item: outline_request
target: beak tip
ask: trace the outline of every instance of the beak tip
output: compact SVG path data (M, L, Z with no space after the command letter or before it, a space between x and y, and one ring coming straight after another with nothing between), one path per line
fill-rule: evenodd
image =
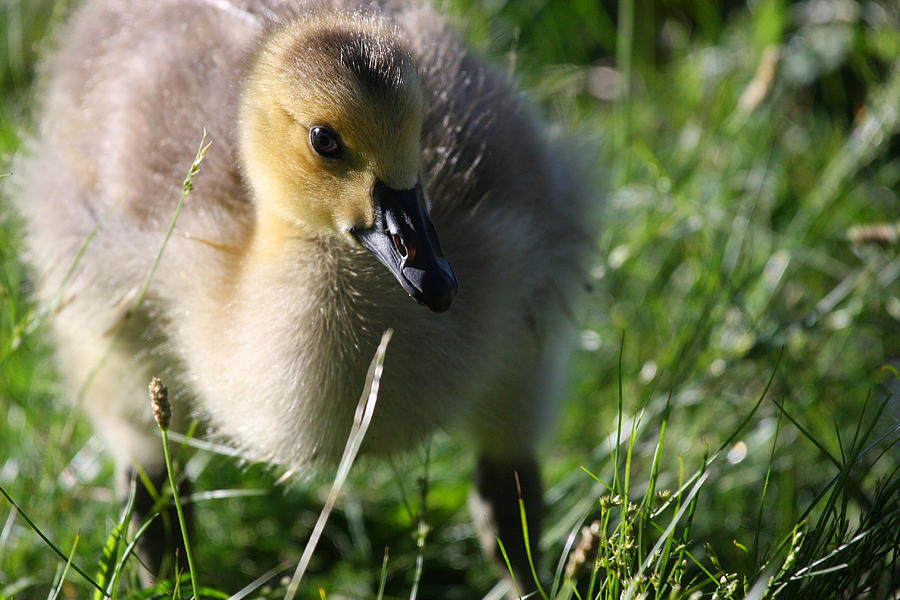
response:
M454 274L450 271L436 272L434 276L427 279L423 288L419 293L417 300L435 313L442 313L448 310L458 289L458 283Z
M458 289L458 281L452 268L442 252L433 223L422 200L423 191L420 184L409 190L394 190L377 179L372 192L372 198L376 211L375 223L365 228L353 228L349 232L363 247L371 252L394 276L409 295L418 302L437 314L448 310Z
M451 305L453 296L452 293L441 297L431 298L425 306L435 313L442 313L447 311Z

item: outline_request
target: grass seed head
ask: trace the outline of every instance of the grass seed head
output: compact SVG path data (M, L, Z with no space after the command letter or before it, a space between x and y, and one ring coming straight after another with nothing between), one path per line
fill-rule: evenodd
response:
M587 564L592 562L596 556L596 551L595 547L600 536L602 526L599 521L595 521L589 526L583 526L581 530L581 536L578 544L572 551L567 562L565 570L565 574L568 579L575 579L583 570Z
M159 377L153 377L149 385L149 391L154 417L159 428L164 431L168 429L171 419L171 409L168 397L167 387Z

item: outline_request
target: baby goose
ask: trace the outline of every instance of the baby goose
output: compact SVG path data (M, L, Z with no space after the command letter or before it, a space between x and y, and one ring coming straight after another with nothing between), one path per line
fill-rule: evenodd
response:
M514 471L520 480L531 531L539 531L541 486L533 451L554 412L562 387L571 330L568 312L581 278L588 208L566 155L506 77L476 59L432 10L400 2L247 0L160 0L136 3L94 0L82 4L61 34L58 49L46 66L40 128L17 167L18 205L26 220L29 257L40 278L38 297L58 310L51 322L62 369L115 457L122 480L135 462L155 477L164 473L159 441L146 406L146 384L154 374L167 378L176 398L192 397L197 412L247 456L299 471L333 463L344 447L368 365L383 331L393 328L376 412L363 449L386 456L410 447L436 428L456 425L479 454L472 504L488 555L497 555L494 532L504 540L520 585L532 582L519 521ZM182 181L204 127L212 142L139 310L129 310L157 254L180 194Z

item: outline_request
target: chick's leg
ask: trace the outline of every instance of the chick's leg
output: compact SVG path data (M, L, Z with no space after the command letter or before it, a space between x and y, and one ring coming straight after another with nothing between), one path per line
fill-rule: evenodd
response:
M133 476L137 478L132 521L135 528L139 527L153 516L138 545L138 555L149 571L148 575L154 575L162 577L173 575L177 569L186 566L185 551L176 510L169 491L168 475L164 466L161 471L146 472L147 482L142 481L134 467L128 467L122 471L129 480ZM189 480L185 479L176 483L180 497L186 526L190 532L193 528L193 505L182 500L191 492L192 487Z
M508 557L514 581L508 597L517 598L536 589L532 566L536 566L539 560L538 539L541 530L542 510L542 488L538 466L535 457L499 458L483 454L478 459L475 476L475 486L469 498L469 506L484 554L499 566L509 580L510 575L497 540L501 541ZM524 505L531 559L528 555L519 502L520 497Z

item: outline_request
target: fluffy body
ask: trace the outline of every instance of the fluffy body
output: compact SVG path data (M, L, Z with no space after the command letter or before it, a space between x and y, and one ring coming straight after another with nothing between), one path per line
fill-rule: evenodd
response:
M41 301L57 309L52 321L61 365L121 465L136 461L153 470L161 459L147 401L146 385L153 374L168 380L177 411L188 397L216 433L234 442L246 455L298 471L333 462L343 449L368 365L383 331L393 327L379 403L364 449L377 455L404 451L436 428L452 426L470 436L480 455L506 461L529 457L554 413L564 378L573 298L581 281L587 209L568 157L506 77L474 56L430 9L403 3L162 0L127 2L96 0L83 5L60 35L58 50L46 65L38 131L17 166L15 182ZM412 301L373 255L351 242L342 227L352 221L371 221L371 207L351 200L373 183L367 176L318 171L304 157L306 136L290 132L309 102L290 96L295 84L317 97L317 117L328 112L333 96L346 105L359 90L334 91L344 80L308 58L328 54L296 43L309 33L333 30L385 44L388 53L400 50L398 76L418 78L399 99L333 115L362 145L371 172L397 188L410 186L421 176L444 251L461 284L450 311L435 315ZM130 307L156 256L204 128L212 143L144 300L134 313ZM267 134L255 109L272 111ZM91 375L112 343L112 351L100 370Z

